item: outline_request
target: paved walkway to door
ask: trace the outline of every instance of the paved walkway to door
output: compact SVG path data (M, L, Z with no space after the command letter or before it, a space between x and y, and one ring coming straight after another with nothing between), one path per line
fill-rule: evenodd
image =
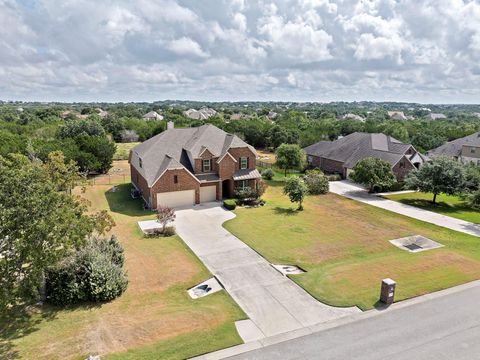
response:
M223 228L222 224L227 220L232 219L235 215L221 207L219 203L208 203L195 206L191 208L178 210L175 224L178 234L219 280L232 297L245 312L265 337L276 335L339 318L351 314L360 312L359 308L338 308L329 306L319 302L288 278L283 276L269 264L266 260L240 240Z
M368 193L364 188L347 180L330 182L330 192L355 200L413 218L464 233L480 237L480 226L476 224L418 208L390 200Z

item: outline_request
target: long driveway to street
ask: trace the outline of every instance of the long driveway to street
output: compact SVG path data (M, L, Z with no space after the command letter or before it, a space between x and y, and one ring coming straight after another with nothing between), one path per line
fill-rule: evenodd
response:
M347 180L341 181L330 182L330 192L358 201L394 212L403 215L464 233L480 237L480 226L476 224L462 220L407 205L370 194L363 188Z
M268 337L304 328L352 314L361 312L358 308L338 308L329 306L319 302L288 278L283 276L276 270L261 256L221 226L225 221L234 218L235 214L222 208L218 203L209 203L196 206L188 209L178 210L175 224L179 235L208 268L220 281L228 292L250 318L263 337Z

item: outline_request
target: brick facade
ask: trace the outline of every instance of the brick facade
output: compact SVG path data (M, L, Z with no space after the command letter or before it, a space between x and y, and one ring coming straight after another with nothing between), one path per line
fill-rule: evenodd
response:
M207 159L211 159L211 170L206 173L217 173L221 181L201 183L191 174L186 169L168 170L149 188L147 182L131 163L130 165L131 173L131 180L134 185L141 193L146 203L153 209L157 208L157 193L166 192L190 190L195 190L195 204L200 203L200 187L212 186L216 186L216 196L217 200L221 200L224 196L223 191L223 181L227 179L228 192L227 196L233 196L235 184L232 178L235 171L240 170L240 157L248 157L248 169L256 169L255 158L255 154L248 148L235 148L228 151L237 160L236 162L228 155L224 156L221 162L217 163L218 158L213 157L210 151L206 150L202 153L199 159L195 159L194 170L196 174L203 174L202 164L202 160ZM256 180L250 180L248 186L255 186ZM175 176L177 176L177 182L173 181Z
M392 169L393 172L397 179L397 181L403 181L405 178L411 171L416 169L416 167L405 157L403 157Z

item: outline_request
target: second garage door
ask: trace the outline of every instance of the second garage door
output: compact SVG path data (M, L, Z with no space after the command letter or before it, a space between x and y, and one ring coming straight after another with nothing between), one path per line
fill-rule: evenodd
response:
M157 203L159 206L170 207L174 207L172 208L187 206L195 204L195 190L188 190L184 191L180 191L161 193L157 193Z
M201 203L208 202L216 201L216 185L212 186L200 187L200 201Z

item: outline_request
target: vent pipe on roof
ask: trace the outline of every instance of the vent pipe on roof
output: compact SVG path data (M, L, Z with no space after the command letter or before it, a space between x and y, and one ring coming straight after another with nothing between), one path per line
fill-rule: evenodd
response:
M167 124L167 130L174 129L174 122L172 121L168 121Z

